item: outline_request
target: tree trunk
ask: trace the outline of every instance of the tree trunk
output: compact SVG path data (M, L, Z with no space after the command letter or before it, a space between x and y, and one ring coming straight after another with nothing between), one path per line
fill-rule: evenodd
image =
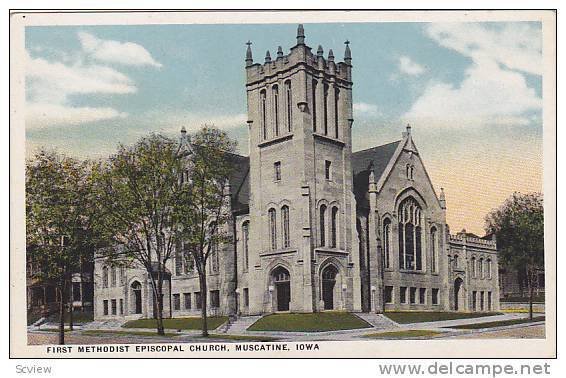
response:
M533 319L533 303L534 291L533 278L533 274L532 270L534 269L529 269L527 273L527 282L529 293L529 320L532 321Z
M157 314L157 333L160 335L165 335L164 329L163 318L163 294L162 296L163 288L163 279L162 272L158 272L158 276L156 300L157 306L156 310Z
M201 306L202 328L202 337L208 337L209 333L208 334L207 315L207 289L206 274L206 270L204 266L201 273L199 273L200 288L201 296Z
M64 296L65 289L65 285L63 281L60 285L59 289L60 293L59 298L59 344L64 346L65 342L64 327L65 323L64 319L65 313L65 294Z
M68 310L69 316L69 330L73 331L73 303L72 280L71 283L69 285L69 306Z

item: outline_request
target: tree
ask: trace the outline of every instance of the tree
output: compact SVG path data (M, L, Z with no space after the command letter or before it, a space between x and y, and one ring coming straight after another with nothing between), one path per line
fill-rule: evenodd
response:
M229 209L230 202L229 183L229 177L233 170L233 163L231 158L236 147L236 143L224 132L214 128L205 126L190 138L184 137L185 153L183 153L187 175L187 179L183 181L183 198L176 212L176 219L179 224L179 236L184 246L183 251L185 258L193 260L199 276L202 324L202 333L203 337L208 337L207 312L207 266L209 258L213 258L211 265L213 269L217 269L218 247L221 243L229 242L229 234L226 230L226 226L232 215Z
M26 162L26 233L27 257L34 268L31 273L33 277L41 280L54 282L59 293L59 343L64 344L64 334L65 304L70 298L67 294L71 285L72 273L79 271L81 263L86 259L91 258L89 245L95 238L85 238L85 234L92 230L89 209L90 188L88 179L89 169L89 162L82 162L51 151L40 151L31 159Z
M533 319L533 302L534 288L538 270L544 267L544 225L543 202L542 194L538 193L526 194L515 193L499 208L494 210L486 216L486 233L495 234L500 258L505 265L517 271L525 270L529 295L529 319Z
M154 302L154 315L157 320L157 333L164 336L163 315L163 284L169 273L165 266L173 254L177 234L175 216L175 211L183 197L180 192L182 188L179 175L184 171L183 162L179 157L179 142L154 134L139 140L134 146L128 147L121 145L117 153L111 156L108 161L100 162L96 169L96 188L99 220L98 225L100 232L109 243L108 247L99 250L100 256L110 265L138 264L145 268L151 283Z

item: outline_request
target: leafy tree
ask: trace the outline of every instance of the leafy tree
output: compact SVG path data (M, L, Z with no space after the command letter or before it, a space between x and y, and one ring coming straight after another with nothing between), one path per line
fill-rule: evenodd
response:
M499 208L494 210L486 216L486 232L495 234L500 258L503 264L517 271L526 270L527 285L529 293L529 318L533 319L533 304L534 288L538 270L544 267L544 225L543 202L542 194L538 193L526 194L515 193Z
M157 320L157 333L164 336L163 317L163 284L169 273L165 267L174 252L178 224L175 219L175 212L182 200L180 174L184 171L183 162L179 157L179 143L171 139L159 135L153 134L138 141L134 146L128 147L121 145L117 153L111 156L108 161L100 162L95 169L96 192L98 212L98 230L109 243L109 247L100 249L100 256L110 265L120 265L137 264L145 268L151 283L154 301L154 315Z
M59 294L59 343L64 345L64 335L65 303L71 299L68 294L73 273L80 271L82 263L91 259L91 243L96 239L89 235L92 231L92 215L89 204L90 192L89 163L70 158L52 151L40 151L32 158L26 162L26 232L27 258L33 268L30 274L32 278L54 283Z
M207 263L212 258L210 265L213 271L217 269L219 255L218 246L229 241L228 224L232 215L229 210L230 198L228 183L229 177L233 170L233 153L236 147L236 143L228 137L226 133L215 128L205 126L189 138L184 137L184 143L187 147L183 154L188 179L184 181L183 199L176 213L179 226L179 235L183 245L183 254L185 258L193 261L199 277L202 324L202 336L208 336L207 313Z

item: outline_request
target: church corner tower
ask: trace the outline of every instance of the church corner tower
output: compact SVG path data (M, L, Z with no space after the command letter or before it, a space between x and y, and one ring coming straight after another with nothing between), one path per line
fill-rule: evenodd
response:
M315 53L305 43L304 26L298 25L296 42L287 55L279 45L274 55L267 51L263 63L254 63L251 42L247 43L245 60L250 150L250 248L248 282L254 282L249 289L249 314L280 311L309 312L333 309L356 311L361 309L359 262L357 243L354 239L355 207L352 191L351 146L352 108L352 60L349 42L345 42L344 61L336 62L332 49L325 56L323 47L319 45Z

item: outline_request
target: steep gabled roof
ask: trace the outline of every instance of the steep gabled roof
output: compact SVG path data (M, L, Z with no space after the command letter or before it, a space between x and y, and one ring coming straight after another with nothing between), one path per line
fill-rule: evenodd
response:
M399 140L394 142L360 151L354 152L352 156L353 183L354 191L358 204L363 204L366 200L366 194L368 189L369 177L369 168L372 163L376 181L379 181L389 163L393 157L399 145L403 141Z
M250 165L249 162L249 157L234 154L230 154L230 159L234 165L234 169L230 178L230 182L232 195L232 210L237 211L248 210L250 193L249 172Z

